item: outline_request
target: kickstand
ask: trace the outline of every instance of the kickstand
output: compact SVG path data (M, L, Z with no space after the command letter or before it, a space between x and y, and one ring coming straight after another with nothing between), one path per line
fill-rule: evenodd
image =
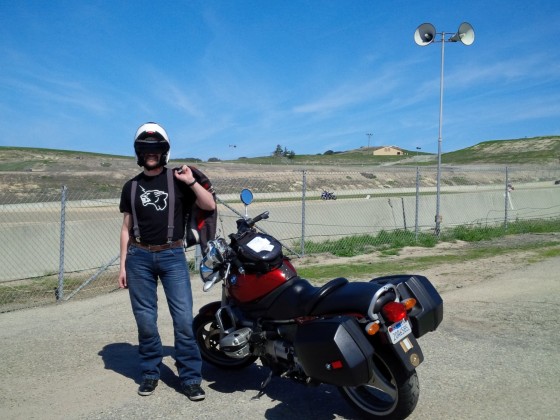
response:
M259 393L255 396L250 399L255 400L260 399L261 396L265 394L264 390L266 387L270 382L272 378L273 374L272 370L271 370L268 376L261 384Z

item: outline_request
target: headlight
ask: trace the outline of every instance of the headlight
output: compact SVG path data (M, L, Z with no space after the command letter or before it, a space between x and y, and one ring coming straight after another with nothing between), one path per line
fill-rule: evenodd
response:
M202 279L202 281L206 283L207 282L214 279L215 275L219 275L219 272L215 272L211 269L206 267L205 265L201 264L200 269L200 275Z
M224 262L224 255L227 248L227 245L223 239L220 238L216 240L209 241L207 245L206 254L200 264L200 274L203 281L206 282L215 278L218 273L219 268Z
M206 255L204 257L201 262L201 265L204 265L206 268L214 270L216 268L224 261L221 251L218 245L220 245L215 241L209 241L207 247Z

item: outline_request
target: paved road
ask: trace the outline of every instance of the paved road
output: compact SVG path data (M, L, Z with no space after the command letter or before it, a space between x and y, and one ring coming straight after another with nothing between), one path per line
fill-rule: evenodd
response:
M302 420L355 419L355 414L331 386L308 387L275 378L260 399L254 399L267 372L256 365L237 373L226 374L204 365L204 384L208 397L204 402L193 403L177 392L177 382L173 367L171 322L164 307L160 312L160 322L166 353L162 382L153 396L143 398L136 395L137 382L135 329L126 292L118 291L111 294L81 301L76 300L59 305L0 314L0 352L2 359L2 379L0 383L0 419L129 419L152 418L179 419L220 419L224 418L271 419L297 418ZM427 360L418 368L421 390L420 402L411 419L558 419L560 389L559 314L556 301L560 293L560 258L556 257L489 278L475 285L458 288L448 287L444 293L445 309L444 321L438 331L420 340ZM204 295L198 280L194 279L196 307L217 298L218 288ZM422 274L442 278L446 273L429 271Z

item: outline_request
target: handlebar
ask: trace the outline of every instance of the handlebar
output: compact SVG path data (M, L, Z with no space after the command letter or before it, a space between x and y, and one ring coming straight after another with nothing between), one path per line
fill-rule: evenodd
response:
M251 227L252 227L258 222L261 220L270 218L269 217L269 212L267 211L264 212L258 215L254 218L250 219L247 220L247 224Z
M237 225L238 234L241 234L253 228L255 224L261 220L269 218L269 213L270 212L266 211L262 213L253 218L243 219L238 219L236 223ZM231 233L230 236L231 238Z

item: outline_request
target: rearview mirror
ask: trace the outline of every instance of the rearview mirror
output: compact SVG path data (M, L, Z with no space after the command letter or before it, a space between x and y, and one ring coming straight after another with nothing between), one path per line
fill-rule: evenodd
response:
M252 203L253 199L253 193L248 189L243 189L240 194L240 198L242 202L246 205L248 205Z

